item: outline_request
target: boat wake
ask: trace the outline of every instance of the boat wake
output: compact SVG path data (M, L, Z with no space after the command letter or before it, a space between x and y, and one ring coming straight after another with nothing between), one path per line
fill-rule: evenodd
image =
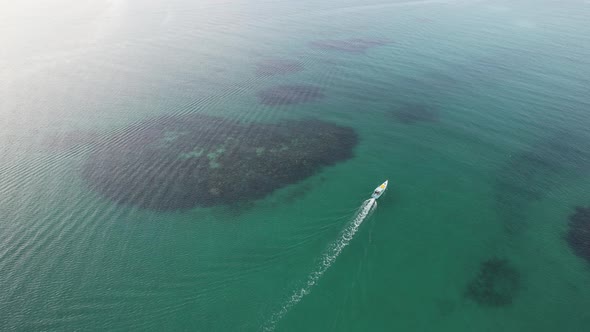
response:
M377 205L375 198L371 198L363 202L363 203L357 211L354 218L349 222L341 233L339 238L330 244L323 254L317 267L313 272L308 275L306 283L300 288L294 291L292 295L285 301L280 310L273 313L263 326L263 331L273 331L280 320L296 305L307 295L309 294L314 286L325 272L334 262L343 250L349 243L352 239L362 223L374 210Z

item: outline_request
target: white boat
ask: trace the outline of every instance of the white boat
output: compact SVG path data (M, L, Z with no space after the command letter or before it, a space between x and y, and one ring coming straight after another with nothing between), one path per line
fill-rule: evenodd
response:
M371 197L374 199L378 199L385 191L387 187L388 183L388 180L386 180L386 181L375 189Z

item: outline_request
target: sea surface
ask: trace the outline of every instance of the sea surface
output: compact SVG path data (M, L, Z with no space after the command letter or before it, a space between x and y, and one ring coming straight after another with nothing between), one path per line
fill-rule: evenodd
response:
M144 330L252 331L587 331L590 324L590 257L583 257L567 238L575 208L590 206L590 1L416 0L282 0L274 1L246 0L66 0L44 1L23 0L0 3L0 331ZM370 192L387 178L390 186L376 206L366 206Z

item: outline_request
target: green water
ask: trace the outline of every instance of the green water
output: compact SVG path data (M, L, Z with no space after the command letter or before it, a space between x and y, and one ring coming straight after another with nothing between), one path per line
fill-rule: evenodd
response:
M32 1L0 5L0 150L0 329L5 330L108 330L293 331L585 331L590 320L590 268L586 261L574 255L564 238L573 207L590 205L590 165L587 154L590 135L590 4L586 1L323 1L154 1L100 0L81 2L63 0L41 5ZM352 128L359 135L353 158L322 168L304 180L285 186L252 203L156 212L129 204L118 204L92 189L81 174L93 149L87 137L108 134L152 118L202 114L247 122L274 123L286 120L313 118ZM482 262L493 257L507 258L520 275L521 285L509 305L495 307L478 304L464 294ZM325 98L298 104L272 106L260 104L257 92L283 84L310 84L321 88ZM391 187L349 240L343 239L364 199L387 177ZM256 75L257 64L271 57L301 62L304 70L268 76ZM360 53L312 46L313 41L351 39L381 41ZM430 121L403 122L395 113L406 104L421 105L437 113ZM305 294L294 302L291 297L303 289Z

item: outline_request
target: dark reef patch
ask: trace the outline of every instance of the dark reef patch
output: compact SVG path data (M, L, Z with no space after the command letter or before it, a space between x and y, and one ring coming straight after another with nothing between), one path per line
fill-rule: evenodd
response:
M470 299L483 306L494 307L506 306L512 303L514 297L521 287L521 277L519 272L509 263L507 259L491 258L481 263L478 275L467 285L465 292L465 296Z
M276 207L282 204L291 204L300 199L304 197L320 184L325 181L325 177L321 176L318 180L312 183L308 182L294 186L280 196L279 196L278 200L270 204L272 207Z
M296 104L315 101L319 100L325 97L322 89L312 85L294 84L292 85L279 85L259 91L257 94L258 99L261 104L271 106Z
M82 173L90 187L115 202L133 205L148 209L164 211L191 208L197 206L232 205L262 198L276 189L307 178L323 167L351 158L357 141L357 136L353 129L311 119L270 124L251 123L247 124L223 118L201 115L157 117L123 129L94 144Z
M372 48L389 44L390 40L380 39L354 38L350 39L330 39L318 40L310 42L310 46L316 49L332 51L337 51L351 53L362 53L371 48Z
M565 238L568 244L574 253L581 258L585 259L590 264L590 207L586 208L582 207L576 207L576 212L569 216L569 228Z
M566 181L571 181L572 176L582 175L590 171L590 154L587 148L587 139L572 132L559 131L534 144L530 148L518 153L514 154L498 172L495 185L496 209L503 220L506 230L511 233L520 232L523 228L526 217L523 212L529 203L543 198L547 192L562 185Z
M414 124L422 122L437 122L439 119L439 114L436 108L431 107L427 105L421 104L405 104L396 109L392 111L392 115L396 118L396 120L404 124Z
M303 63L299 61L279 58L274 58L270 59L266 59L261 61L256 64L256 76L264 76L283 75L302 71L304 67Z

